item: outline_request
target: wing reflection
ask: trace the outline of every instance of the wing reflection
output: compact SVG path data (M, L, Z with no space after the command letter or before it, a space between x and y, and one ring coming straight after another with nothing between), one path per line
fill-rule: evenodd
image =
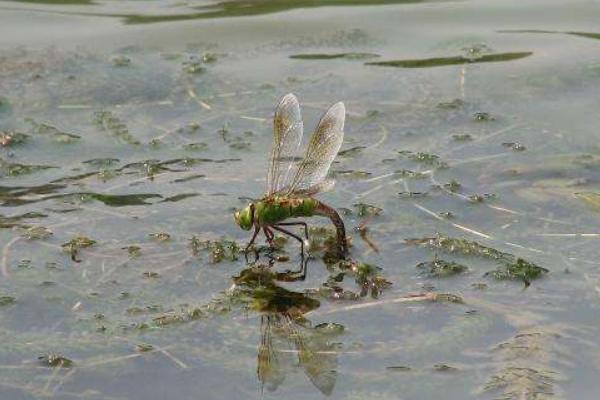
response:
M260 330L261 336L257 354L257 377L261 385L261 390L274 391L284 383L287 373L300 368L316 388L325 395L329 395L333 392L337 377L337 352L339 345L331 341L331 334L324 333L318 326L314 327L304 314L319 307L319 301L303 293L291 291L278 285L276 281L286 281L293 280L281 273L273 272L269 266L256 265L242 271L233 281L251 299L250 308L261 313Z

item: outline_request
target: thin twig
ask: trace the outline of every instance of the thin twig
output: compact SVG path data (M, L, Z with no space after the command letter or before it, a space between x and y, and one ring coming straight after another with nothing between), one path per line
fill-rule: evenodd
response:
M439 293L427 292L429 293L423 293L403 295L399 297L350 305L342 307L333 307L326 309L316 309L305 314L305 316L313 314L318 316L350 311L374 307L378 307L383 305L401 303L410 303L426 301L435 301L438 299Z

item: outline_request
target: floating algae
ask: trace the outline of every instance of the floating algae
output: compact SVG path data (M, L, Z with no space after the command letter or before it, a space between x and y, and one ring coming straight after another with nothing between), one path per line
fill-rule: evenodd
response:
M42 365L50 367L69 368L73 366L73 361L66 357L60 354L54 353L44 354L39 356L38 359Z
M0 306L5 306L13 304L17 301L16 300L14 297L5 295L1 295L0 298Z
M98 111L93 114L93 120L98 127L105 131L109 132L120 140L126 143L136 145L140 143L130 132L126 124L121 120L122 119L110 111L105 110L101 111Z
M96 244L96 241L85 236L76 236L68 242L61 245L64 251L70 253L72 260L76 262L81 262L77 258L80 249L90 247Z
M533 263L517 257L512 254L499 251L490 247L484 246L476 242L467 240L447 237L439 235L435 237L416 239L406 239L407 244L424 246L456 254L472 256L477 256L494 260L501 264L496 270L484 274L500 280L519 280L524 282L526 286L530 285L531 280L539 278L549 272L546 268L541 267Z
M450 261L443 260L436 257L433 261L423 262L418 264L416 268L423 269L425 274L430 277L441 278L450 276L462 273L468 271L468 267L458 263Z
M448 168L448 164L444 161L442 161L438 155L434 154L427 153L421 152L413 153L415 152L403 150L398 152L400 155L405 156L411 160L420 163L431 166L435 168L442 169Z
M10 162L0 158L0 176L9 176L16 177L30 174L44 170L49 169L58 168L54 166L43 165L27 164L23 164Z
M498 267L495 271L487 272L485 276L491 276L499 280L520 280L524 282L526 286L529 286L531 281L540 277L549 272L546 268L541 267L520 258L518 258L513 262L508 262L503 265Z
M505 260L511 260L514 256L508 253L501 252L490 247L484 246L476 242L463 239L454 238L438 235L435 237L430 237L415 239L407 239L406 242L408 244L424 246L434 249L464 255L473 255L500 261Z
M216 264L225 261L230 261L232 262L237 260L240 252L240 247L236 241L226 239L216 240L206 240L202 241L194 236L190 240L193 255L199 255L201 251L206 251L209 256L209 262L212 264Z
M357 204L353 204L354 207L357 211L357 215L360 217L369 217L381 215L383 211L383 209L374 205L369 204L365 203L355 203Z

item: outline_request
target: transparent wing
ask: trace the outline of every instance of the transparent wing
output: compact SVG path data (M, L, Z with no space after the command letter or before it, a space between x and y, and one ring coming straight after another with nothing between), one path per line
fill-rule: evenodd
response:
M298 166L291 183L286 188L286 193L303 193L314 194L332 187L334 181L330 180L325 180L331 165L337 154L343 141L345 114L345 107L342 102L338 102L331 107L323 116L309 142L304 159Z
M294 164L294 158L302 140L303 132L303 126L299 104L297 98L291 93L284 96L279 103L276 109L274 117L274 138L272 151L267 176L267 194L270 195L281 190L288 185L291 177L291 171Z

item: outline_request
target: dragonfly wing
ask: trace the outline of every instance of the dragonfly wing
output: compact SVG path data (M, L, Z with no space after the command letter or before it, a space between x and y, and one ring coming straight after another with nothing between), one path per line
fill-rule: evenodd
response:
M291 93L284 96L279 103L276 109L274 117L274 138L272 151L267 176L267 193L270 195L281 190L288 185L292 174L291 172L294 162L294 158L302 140L303 132L303 126L299 104L297 98Z
M331 107L323 116L310 140L304 158L297 168L296 172L290 184L287 188L288 194L294 192L310 192L319 191L327 186L322 187L320 186L325 180L331 165L337 154L343 141L345 114L345 107L342 102L338 102Z
M321 182L302 190L299 189L293 192L295 195L304 196L313 196L319 193L327 192L332 189L335 184L335 180L333 178L329 178L324 180Z

